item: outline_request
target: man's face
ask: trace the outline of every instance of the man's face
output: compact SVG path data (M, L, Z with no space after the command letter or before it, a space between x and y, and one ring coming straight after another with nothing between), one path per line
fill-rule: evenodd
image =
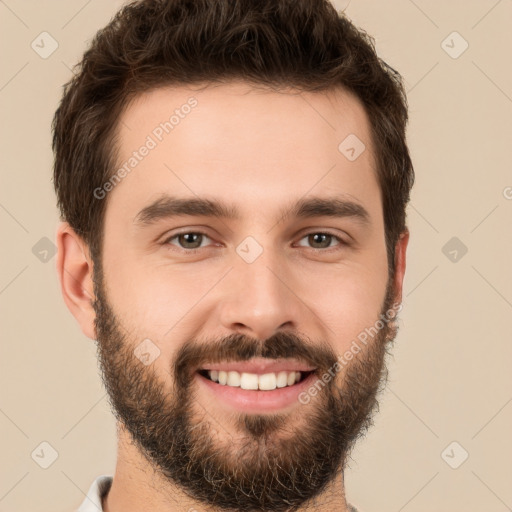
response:
M390 309L395 298L393 283L388 277L383 217L367 118L359 101L345 92L291 94L255 90L242 83L199 89L160 89L140 96L126 109L119 124L118 167L128 163L126 176L108 193L101 267L95 287L96 332L103 377L122 430L132 436L136 446L161 477L179 485L192 497L222 508L287 510L315 497L339 474L353 441L369 422L383 374L385 349L396 333L391 322L380 322L377 334L355 352L354 343ZM169 199L206 200L225 205L234 216L213 216L205 206L195 209L171 203ZM178 108L172 127L163 125ZM358 138L367 148L354 160L361 148Z

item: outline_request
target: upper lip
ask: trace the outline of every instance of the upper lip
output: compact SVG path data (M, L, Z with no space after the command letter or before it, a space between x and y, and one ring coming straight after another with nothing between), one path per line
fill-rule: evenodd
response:
M206 363L197 369L204 370L212 370L235 371L242 373L251 373L255 374L276 373L282 371L299 371L303 372L314 371L315 368L303 362L292 359L280 359L254 358L247 361L234 361L215 363Z

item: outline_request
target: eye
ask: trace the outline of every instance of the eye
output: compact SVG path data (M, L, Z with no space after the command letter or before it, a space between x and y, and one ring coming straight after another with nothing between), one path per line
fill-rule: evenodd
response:
M333 247L330 242L337 241L339 246L349 245L343 239L333 234L326 232L313 232L304 236L301 240L307 239L309 243L313 245L312 249L327 249Z
M164 246L165 244L178 245L171 242L176 239L178 244L179 248L186 250L186 252L195 252L196 249L203 247L202 242L205 238L211 241L211 240L205 233L199 232L182 232L174 235L170 237L163 242Z
M171 245L176 246L184 252L189 253L194 253L208 245L207 243L203 245L206 240L213 241L205 233L198 231L189 231L175 234L165 240L162 245ZM307 239L311 249L318 250L323 250L350 245L339 236L326 232L313 232L304 236L300 241ZM339 243L333 245L335 241ZM299 243L299 246L305 246Z

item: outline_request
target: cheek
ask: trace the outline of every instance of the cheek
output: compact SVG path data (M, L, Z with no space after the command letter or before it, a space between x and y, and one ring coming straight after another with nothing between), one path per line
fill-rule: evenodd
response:
M338 272L330 270L324 277L317 272L313 282L322 282L326 283L320 291L317 287L315 292L309 292L308 303L313 305L314 310L327 328L326 334L330 337L332 344L338 352L343 351L363 331L373 325L379 317L386 293L387 277L387 269L384 265L378 272L362 265L359 269L351 267Z
M170 383L171 363L174 359L177 351L185 340L194 336L195 332L191 327L191 319L195 327L203 324L195 318L195 310L204 295L218 280L218 276L213 272L209 272L209 277L201 273L172 269L165 265L144 265L137 257L130 260L127 254L121 259L105 261L105 281L107 285L108 299L116 315L131 346L136 350L140 346L139 352L158 354L152 363L159 377L166 386Z
M178 322L201 296L202 287L207 285L199 280L195 274L177 269L172 270L161 264L154 264L150 261L144 262L141 257L126 250L122 256L118 257L121 252L111 245L110 252L105 251L104 266L104 276L109 301L114 305L116 313L132 328L147 329L161 337Z

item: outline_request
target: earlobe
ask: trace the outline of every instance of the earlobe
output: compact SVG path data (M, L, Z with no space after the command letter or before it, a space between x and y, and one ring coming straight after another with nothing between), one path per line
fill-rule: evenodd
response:
M395 273L394 277L395 297L395 302L400 303L402 302L403 287L403 283L406 267L406 254L409 238L409 230L406 228L401 234L395 246Z
M80 236L65 222L60 222L57 228L56 237L57 250L56 268L59 279L62 296L68 308L78 322L83 333L91 339L96 339L94 323L95 315L93 304L94 297L93 286L93 265L87 246Z

